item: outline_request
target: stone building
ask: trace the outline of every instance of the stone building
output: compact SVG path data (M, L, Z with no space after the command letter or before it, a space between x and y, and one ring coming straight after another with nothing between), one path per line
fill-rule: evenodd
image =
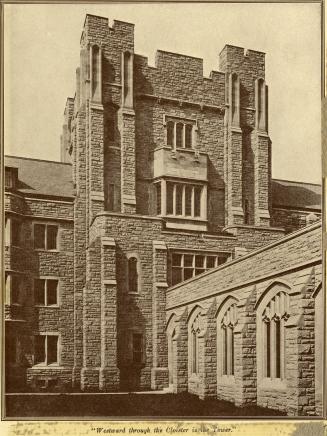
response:
M61 163L8 156L5 160L6 245L5 250L6 290L6 380L8 389L108 391L160 389L187 390L203 397L211 395L231 400L241 405L253 402L298 414L320 413L315 386L314 352L322 345L315 344L314 321L320 317L314 310L315 295L322 295L317 286L321 266L319 224L305 227L320 216L320 186L271 179L271 143L268 133L268 90L265 80L265 54L257 51L226 45L219 56L219 70L203 78L203 59L157 51L155 67L149 65L146 57L134 53L134 25L115 20L111 29L106 18L87 14L80 42L80 64L76 71L76 94L66 102L61 143ZM264 289L273 301L283 301L283 317L274 312L270 329L280 326L279 343L288 342L281 354L296 349L292 363L270 366L270 378L278 378L284 390L282 398L267 390L257 391L256 335L267 325L269 300ZM229 344L225 362L216 359L222 343ZM307 252L307 237L313 234L314 250ZM194 351L194 362L189 355L193 340L200 359ZM300 406L300 398L305 390L308 400ZM207 287L208 277L214 278L212 290ZM217 322L227 328L217 333ZM222 289L226 299L215 296ZM286 276L271 282L270 276ZM284 386L285 377L293 389Z

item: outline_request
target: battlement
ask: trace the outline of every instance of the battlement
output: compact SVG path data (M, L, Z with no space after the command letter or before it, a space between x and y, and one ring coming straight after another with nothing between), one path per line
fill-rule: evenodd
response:
M222 72L229 73L232 71L236 72L242 69L246 64L246 68L251 68L255 69L259 68L264 73L260 75L264 75L265 65L265 53L260 51L249 49L244 49L246 48L226 44L222 50L219 55L219 68Z

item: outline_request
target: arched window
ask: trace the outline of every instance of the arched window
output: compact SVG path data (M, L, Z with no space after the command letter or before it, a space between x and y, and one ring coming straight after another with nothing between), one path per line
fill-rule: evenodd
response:
M183 123L177 123L176 126L176 148L182 148L183 146L183 133L184 127Z
M192 148L192 136L193 126L189 124L186 124L185 127L185 148L189 148L188 149Z
M217 317L217 368L218 376L234 376L235 370L235 343L234 339L235 333L235 327L238 321L237 300L232 297L228 297L224 304L219 309Z
M175 123L172 121L168 121L167 124L167 145L173 147L174 147L174 131Z
M261 359L262 363L261 368L261 373L263 377L275 379L285 379L285 322L289 316L289 295L285 291L281 290L271 298L269 302L264 304L258 314L261 319L261 326L260 326L262 334L261 349Z
M201 313L199 311L190 319L189 330L189 367L191 375L199 373L199 335L203 329Z
M130 257L128 260L128 284L129 292L137 293L138 291L138 277L137 258L135 257Z

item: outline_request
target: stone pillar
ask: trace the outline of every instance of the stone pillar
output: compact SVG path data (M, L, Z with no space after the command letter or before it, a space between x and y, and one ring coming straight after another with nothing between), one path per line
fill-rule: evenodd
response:
M293 301L292 306L297 312L289 318L285 324L286 332L286 367L287 399L286 406L288 416L311 416L315 415L315 352L314 329L314 300L312 297L314 286L314 274L310 274L299 295L293 295Z
M216 314L217 306L215 300L209 309L206 314L206 327L205 332L203 336L203 353L202 364L203 362L202 370L200 373L200 377L202 374L202 384L203 384L200 395L200 398L203 399L207 397L215 397L217 392L217 339Z
M244 406L250 404L256 404L257 394L257 369L256 354L256 314L255 310L256 298L256 290L255 287L243 305L238 305L239 322L236 326L234 331L235 361L234 365L235 389L235 406Z
M86 276L86 219L85 215L86 205L86 140L85 130L86 124L85 104L79 108L75 121L76 139L76 151L74 154L75 159L76 183L76 196L74 204L74 315L74 364L72 376L73 388L80 389L80 383L81 369L83 365L83 290L85 286Z
M101 364L99 378L99 386L100 390L109 391L115 391L119 390L119 371L117 365L117 293L116 270L116 261L115 242L113 238L102 237L101 240Z
M99 388L99 370L101 363L101 285L101 245L99 237L92 242L87 250L87 269L86 273L87 279L83 294L83 367L81 371L81 389L87 391L97 391Z
M165 308L166 306L166 292L168 287L167 280L167 249L166 244L162 241L153 241L153 277L152 318L153 346L153 366L151 372L151 389L161 389L168 386L169 382L168 377L169 373L168 366L168 354L166 328Z
M174 341L174 381L173 392L175 393L186 392L188 389L188 340L187 315L187 310L186 308L181 317L177 320L178 328L176 338Z

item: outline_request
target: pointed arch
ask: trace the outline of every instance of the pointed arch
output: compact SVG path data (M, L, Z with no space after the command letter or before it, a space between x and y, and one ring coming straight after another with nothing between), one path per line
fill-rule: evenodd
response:
M257 310L261 306L265 306L270 300L273 296L279 292L279 290L282 290L288 294L290 293L292 287L290 283L284 280L280 279L278 279L270 283L267 287L262 293L257 302L254 309Z

